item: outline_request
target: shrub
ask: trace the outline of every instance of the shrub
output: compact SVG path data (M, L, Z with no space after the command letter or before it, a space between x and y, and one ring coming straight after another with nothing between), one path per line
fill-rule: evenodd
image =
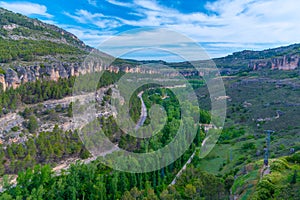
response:
M293 156L289 156L285 159L289 162L294 163L300 163L300 153L299 152L292 155Z
M277 159L272 162L271 163L270 168L271 166L271 171L282 171L286 169L290 169L289 168L288 164L283 160Z
M15 132L19 130L20 128L17 126L15 126L10 129Z
M252 142L247 143L243 144L242 149L248 150L249 149L255 149L256 147L256 145Z
M27 127L30 133L34 133L37 129L38 127L38 123L36 117L35 119L35 115L34 117L33 115L29 117L28 127L27 125Z
M0 74L6 74L6 71L0 67Z

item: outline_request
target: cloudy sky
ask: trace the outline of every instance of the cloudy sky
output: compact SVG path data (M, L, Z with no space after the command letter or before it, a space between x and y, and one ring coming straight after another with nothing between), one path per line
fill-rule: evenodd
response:
M27 1L0 1L0 6L13 11L32 17L37 18L45 22L54 24L71 32L77 36L87 44L96 48L102 42L115 35L134 28L153 27L164 27L178 32L186 36L199 43L208 53L212 57L217 57L224 56L233 52L246 49L253 50L259 50L291 44L300 42L300 28L299 24L300 14L300 1L296 0L212 0L208 1L204 0L131 0L127 1L115 0L70 0L66 1L52 0L31 0Z

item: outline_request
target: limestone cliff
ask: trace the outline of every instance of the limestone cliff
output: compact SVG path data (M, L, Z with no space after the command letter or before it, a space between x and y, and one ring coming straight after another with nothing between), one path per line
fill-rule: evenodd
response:
M68 78L72 76L76 76L94 72L99 72L103 70L108 70L108 71L117 73L120 71L127 73L142 73L153 74L159 72L154 70L148 69L143 69L142 67L136 66L128 67L130 66L114 66L112 65L108 67L100 64L88 65L83 66L82 63L56 63L49 65L45 64L39 65L22 66L20 65L5 69L5 74L0 74L0 82L2 85L2 89L5 90L11 87L15 89L21 84L28 82L33 82L37 80L52 80L56 81L60 78Z
M251 61L248 66L254 70L259 70L257 69L265 68L283 70L293 70L300 66L300 56L298 55L286 55L281 57L275 58L267 59Z

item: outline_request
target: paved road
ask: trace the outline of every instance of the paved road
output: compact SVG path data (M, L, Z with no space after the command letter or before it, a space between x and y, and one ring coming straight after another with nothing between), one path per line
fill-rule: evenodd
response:
M196 151L196 149L191 156L182 168L177 174L173 180L170 185L174 185L176 182L177 178L181 176L182 172L186 169L187 165L190 164L195 155Z
M147 117L147 110L144 102L142 98L142 95L144 91L141 92L137 95L138 97L141 101L141 113L139 121L138 121L136 126L135 129L136 130L138 130L144 123Z
M147 117L147 111L146 107L142 98L142 93L143 95L144 91L142 91L137 95L138 97L141 101L141 113L140 118L136 125L135 130L138 130L144 123ZM175 88L179 88L186 87L186 84L181 85L167 86L163 87L164 88L168 88L170 89ZM148 89L152 89L154 88L150 88Z
M178 172L173 180L170 184L170 185L174 185L175 184L177 179L181 176L182 172L186 169L187 165L191 163L191 162L194 157L197 150L198 149L196 149L185 164L179 172ZM206 145L206 142L209 137L208 137L204 139L201 145L202 147Z

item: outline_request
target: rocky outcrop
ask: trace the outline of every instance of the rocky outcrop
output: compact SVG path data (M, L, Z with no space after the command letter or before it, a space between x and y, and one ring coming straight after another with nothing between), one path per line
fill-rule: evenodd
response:
M40 64L29 66L16 66L12 68L7 69L5 74L0 74L0 82L2 85L3 91L10 87L17 88L21 84L28 82L33 82L40 79L45 80L52 80L56 81L60 78L68 78L71 76L77 76L80 74L84 74L89 73L93 71L101 71L103 67L99 66L95 66L97 67L92 66L80 67L81 63L58 63L49 65L45 64Z
M2 85L3 90L11 87L16 88L21 84L28 82L33 82L37 80L52 80L56 81L60 78L68 78L72 76L77 76L95 72L99 72L105 70L117 73L121 71L127 73L155 74L159 74L166 77L189 76L204 76L204 73L210 73L202 71L202 72L189 68L179 70L173 69L167 65L161 66L152 66L150 67L137 62L135 65L129 65L125 64L105 66L100 63L84 63L77 62L73 63L63 62L56 62L51 64L37 63L33 65L27 66L23 66L19 65L7 69L4 75L0 74L0 82Z
M21 81L16 71L10 68L8 69L7 70L5 76L5 80L7 88L8 87L13 87L14 89L18 87L21 83Z
M275 69L282 70L293 70L300 66L300 56L298 55L288 55L284 56L275 58L251 61L248 66L254 70L257 70L263 68Z
M122 64L117 66L115 65L106 66L100 63L102 62L97 63L91 62L92 63L73 62L75 63L63 62L54 62L50 64L42 63L36 63L33 65L28 66L24 66L18 65L11 68L6 69L4 74L0 74L0 82L2 86L3 90L11 87L15 89L21 84L28 82L33 82L37 80L52 80L56 81L60 78L68 78L72 76L78 76L81 74L83 75L88 73L97 72L104 70L117 73L121 71L128 73L158 74L164 73L163 75L170 77L175 77L180 74L184 76L203 76L205 72L200 72L187 67L183 70L178 71L176 70L160 70L162 69L166 69L170 68L167 65L161 66L150 67L146 65L142 65L137 62L136 65L132 65ZM261 59L253 60L249 61L248 67L254 70L258 70L263 68L283 70L293 70L300 66L300 56L297 54L293 55L285 55L285 56L268 59Z
M6 90L6 85L5 76L2 74L0 74L0 85L1 83L0 88L1 86L4 91Z
M107 71L118 73L119 71L123 71L126 73L142 73L153 74L159 72L152 69L144 69L138 66L130 66L132 67L124 66L103 66L99 64L92 63L83 65L82 63L65 63L45 64L41 64L37 63L36 65L28 66L21 66L21 65L10 68L7 69L5 74L0 74L0 82L2 85L3 91L11 87L15 89L21 84L28 82L33 82L37 80L52 80L56 81L60 78L68 78L72 76L84 75L88 73L99 72L103 70L109 70Z

